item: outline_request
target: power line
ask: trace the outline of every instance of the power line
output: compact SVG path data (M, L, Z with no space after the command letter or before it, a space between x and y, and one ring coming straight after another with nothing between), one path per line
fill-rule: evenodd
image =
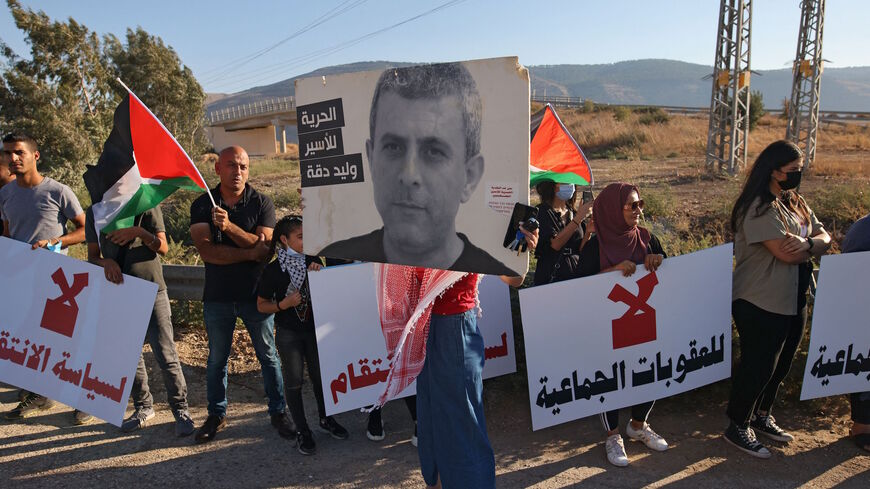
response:
M244 85L250 85L269 78L275 73L283 71L288 71L321 59L383 33L450 7L463 3L468 0L450 0L428 10L403 20L353 39L281 62L278 66L267 67L229 78L239 80L239 82L217 86L227 86L234 89Z
M208 82L215 81L273 50L291 40L315 28L368 1L369 0L346 0L339 4L288 36L269 46L248 55L243 56L229 62L229 66L226 64L204 71L203 74L214 73L219 70L223 70L218 73L213 75L204 77L204 82Z

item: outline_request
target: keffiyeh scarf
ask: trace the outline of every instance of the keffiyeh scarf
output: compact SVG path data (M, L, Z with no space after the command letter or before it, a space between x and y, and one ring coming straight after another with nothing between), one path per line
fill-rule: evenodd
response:
M305 255L299 253L289 248L285 249L278 246L277 253L277 258L282 272L287 273L291 279L291 286L296 290L300 290L306 277L306 272Z
M425 361L427 339L433 305L436 299L465 276L467 272L461 272L431 269L423 269L422 280L418 274L418 268L414 267L388 264L376 264L377 295L380 320L388 352L388 358L391 362L385 390L380 396L374 408L380 407L403 391L407 387L414 382L422 369Z

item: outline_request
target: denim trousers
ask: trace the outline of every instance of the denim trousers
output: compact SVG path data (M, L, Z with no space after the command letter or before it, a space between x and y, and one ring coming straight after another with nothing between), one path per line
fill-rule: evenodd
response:
M167 394L167 401L174 413L188 408L187 397L187 387L175 346L169 299L165 289L157 294L145 338L146 342L151 346L154 357L161 371ZM131 391L134 407L138 409L147 409L153 407L153 399L148 382L148 375L143 355L140 354L139 360Z
M465 488L486 489L495 487L494 454L487 434L484 414L482 374L484 363L484 342L477 326L475 309L461 314L447 315L432 315L426 348L426 359L417 380L417 410L418 450L423 478L428 485L434 485L439 478L444 489Z
M272 414L283 413L286 407L283 391L283 381L280 362L276 351L273 327L273 315L260 313L254 300L245 302L204 302L203 309L209 347L209 354L206 367L208 410L209 415L225 416L227 405L227 367L237 318L241 318L247 329L258 360L261 366L265 392L268 398L268 412Z

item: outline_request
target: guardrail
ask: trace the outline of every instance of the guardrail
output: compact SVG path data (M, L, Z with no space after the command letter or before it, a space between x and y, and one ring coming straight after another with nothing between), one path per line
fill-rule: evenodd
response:
M240 105L233 106L208 112L206 116L206 120L207 124L212 126L224 123L256 116L280 113L295 112L296 108L295 97L291 96L264 100Z
M170 299L194 301L201 301L202 297L205 280L205 266L199 266L177 265L163 264L163 270L164 280L167 286L167 291Z

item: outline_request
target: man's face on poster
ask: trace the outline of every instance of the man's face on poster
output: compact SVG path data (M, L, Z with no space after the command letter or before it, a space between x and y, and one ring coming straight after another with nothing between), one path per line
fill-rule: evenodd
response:
M483 158L479 155L466 156L466 138L462 107L459 97L452 95L439 98L408 99L392 92L385 92L379 98L372 140L365 142L372 177L375 204L384 224L385 238L399 246L420 251L440 247L451 233L455 233L455 220L459 205L470 198L483 173Z

